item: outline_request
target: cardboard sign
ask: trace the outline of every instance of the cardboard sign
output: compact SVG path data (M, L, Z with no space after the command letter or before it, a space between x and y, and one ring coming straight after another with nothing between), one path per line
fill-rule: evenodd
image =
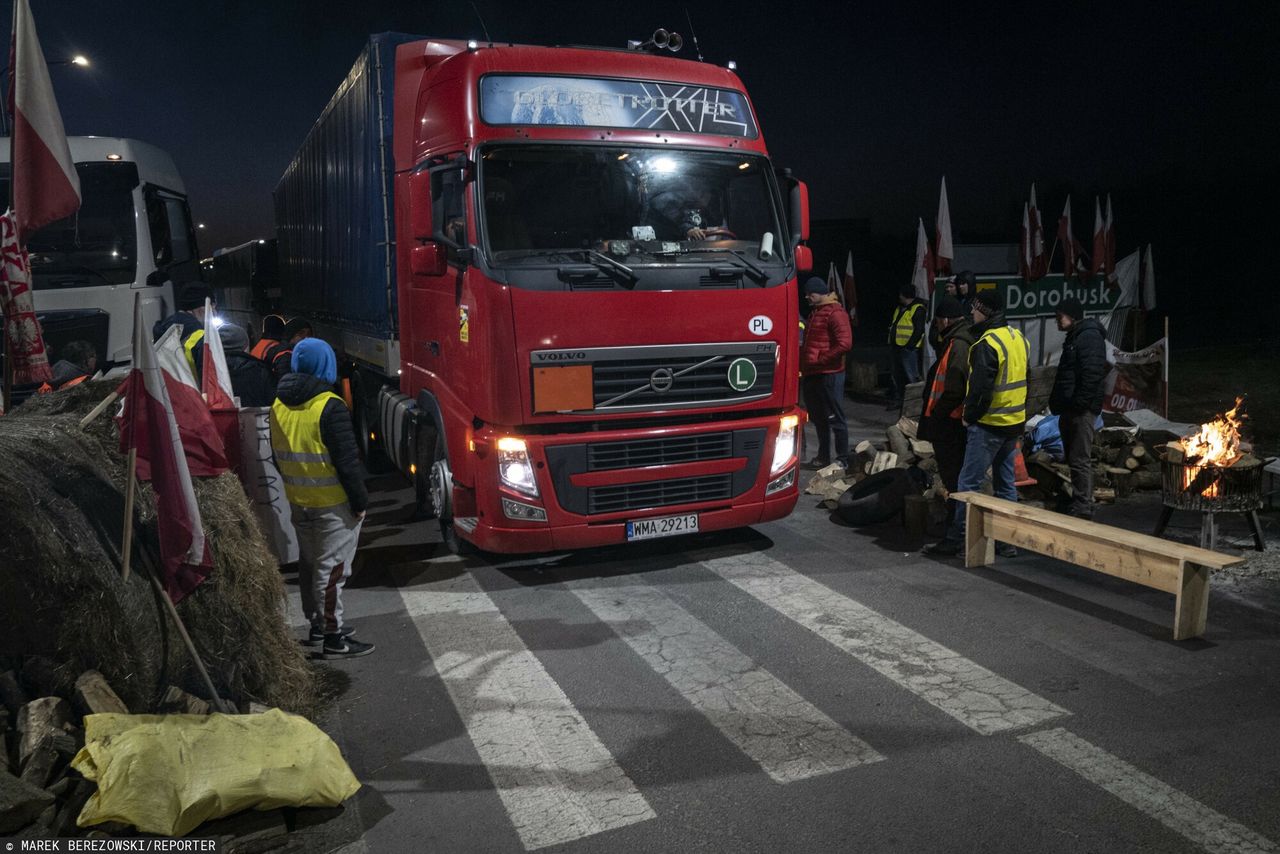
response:
M1164 412L1165 390L1167 374L1167 339L1161 339L1152 345L1140 351L1130 353L1120 351L1108 342L1108 361L1112 363L1111 370L1105 382L1103 408L1106 412L1126 412L1139 409L1148 409L1158 412Z
M291 508L284 491L283 478L274 464L270 436L270 407L249 407L240 409L240 465L238 473L267 543L280 564L298 561L298 547L296 535L291 520Z

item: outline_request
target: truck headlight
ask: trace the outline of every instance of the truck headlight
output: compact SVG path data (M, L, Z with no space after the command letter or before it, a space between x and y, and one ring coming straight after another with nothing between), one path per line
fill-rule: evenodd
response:
M500 437L497 443L499 473L502 484L531 497L539 496L539 492L534 473L534 469L528 454L526 442L522 439L511 437Z
M775 475L788 465L794 458L796 454L796 448L797 430L799 419L797 415L788 415L781 419L779 432L775 440L773 458L770 471L770 475Z

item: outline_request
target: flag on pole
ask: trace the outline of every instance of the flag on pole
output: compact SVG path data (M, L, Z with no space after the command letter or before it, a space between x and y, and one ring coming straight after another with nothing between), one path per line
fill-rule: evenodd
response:
M1115 254L1116 248L1111 198L1108 193L1106 203L1106 212L1103 230L1104 238L1104 254L1103 269L1108 283L1114 286L1116 282L1115 271Z
M202 391L209 409L214 411L237 410L228 368L217 327L211 299L205 298L205 327L202 373Z
M40 227L74 213L81 204L80 187L47 67L27 0L15 0L9 69L8 109L13 118L12 158L13 204L17 215L18 241L25 244L27 238Z
M1156 306L1156 295L1152 252L1152 248L1149 243L1146 248L1141 277L1142 293L1142 304L1144 309L1153 310Z
M1019 273L1025 281L1031 281L1031 266L1032 262L1031 251L1030 219L1028 205L1024 203L1019 243Z
M1047 274L1048 266L1048 256L1045 250L1044 234L1042 220L1037 204L1035 184L1031 185L1030 201L1028 210L1029 232L1029 265L1030 277L1027 281L1032 281L1042 278Z
M195 476L215 476L228 469L224 442L212 419L210 411L194 380L180 341L181 325L174 325L169 328L154 345L154 360L160 368L168 393L171 408L175 417L190 472ZM141 481L151 479L149 462L140 449L138 461L138 476Z
M1095 218L1092 241L1092 256L1090 260L1089 275L1093 276L1103 270L1106 256L1106 242L1103 219L1099 200L1095 196Z
M844 304L842 291L839 285L839 278L834 263L830 261L827 279L828 293L832 293L836 294L842 306Z
M1071 212L1071 203L1070 196L1068 194L1058 226L1058 241L1064 248L1063 265L1064 277L1069 279L1078 274L1077 261L1081 248L1080 244L1074 237Z
M852 265L852 255L851 250L847 256L846 266L842 282L845 299L845 305L849 313L851 325L858 326L857 306L858 304L855 280Z
M52 375L40 325L35 313L31 289L31 277L28 255L19 243L17 222L13 211L7 211L0 219L0 311L3 315L5 348L13 366L12 375L14 385L21 385L50 381Z
M936 224L936 244L935 257L936 267L935 272L937 276L952 272L952 262L954 258L954 252L948 200L944 175L941 183L940 198Z
M916 256L912 279L912 283L919 298L926 299L931 296L933 288L933 265L932 254L924 227L922 218L918 218L918 227Z
M210 574L212 561L202 524L173 403L169 394L169 385L143 324L140 298L135 295L132 369L123 386L125 398L124 412L120 422L122 452L137 449L139 465L146 458L157 502L157 521L162 567L162 585L172 601L179 602Z

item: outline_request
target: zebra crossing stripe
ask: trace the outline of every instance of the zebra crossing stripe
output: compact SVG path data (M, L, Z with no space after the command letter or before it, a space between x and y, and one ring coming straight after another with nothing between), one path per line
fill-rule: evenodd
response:
M486 767L526 851L566 843L656 817L653 810L576 709L491 600L467 574L421 588L401 590L405 607L433 660L434 670L446 687L474 745Z
M1021 735L1018 739L1083 778L1158 821L1213 854L1252 854L1277 851L1277 847L1273 842L1083 739L1061 728Z
M653 670L666 679L688 702L778 783L786 784L882 760L883 756L824 714L656 588L640 586L612 587L571 587L573 593L604 622L611 626Z
M756 599L804 627L977 732L986 735L1033 726L1070 714L1064 709L865 606L793 570L763 553L752 553L703 561L705 567Z

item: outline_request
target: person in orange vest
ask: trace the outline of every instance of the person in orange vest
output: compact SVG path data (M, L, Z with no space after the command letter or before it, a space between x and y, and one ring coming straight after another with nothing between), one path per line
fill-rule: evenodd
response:
M59 352L60 358L52 367L53 378L39 387L38 393L43 394L75 386L91 378L97 370L97 354L92 344L83 340L73 340L64 345Z
M263 317L261 337L253 346L248 355L264 362L268 361L267 357L270 349L280 343L284 333L285 323L283 316L274 314Z
M969 350L974 340L971 323L958 299L947 294L938 300L934 313L933 325L937 336L937 358L926 375L924 401L918 428L918 438L932 443L938 468L938 476L949 493L957 490L958 479L964 461L966 441L966 431L961 419L969 374ZM960 551L961 542L952 522L955 516L956 502L948 497L948 521L942 540L924 548L925 554L954 555Z

